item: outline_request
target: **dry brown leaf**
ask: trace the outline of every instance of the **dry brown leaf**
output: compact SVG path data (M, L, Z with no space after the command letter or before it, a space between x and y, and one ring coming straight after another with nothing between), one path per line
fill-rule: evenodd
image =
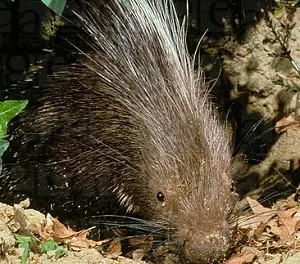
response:
M287 209L288 208L296 208L298 204L295 200L295 195L292 195L286 199L287 204L286 202Z
M49 214L47 214L45 222L45 225L42 227L40 236L46 240L55 240L55 238L62 236L61 237L65 236L68 231L67 232L67 228L56 219L54 218Z
M290 162L290 170L293 172L299 169L300 167L300 158L293 158L295 159L291 159ZM299 155L300 157L300 152Z
M300 221L299 218L295 225L295 232L299 232L300 228Z
M9 220L7 224L10 229L12 232L16 232L20 231L29 233L38 234L40 233L41 225L41 224L36 221L33 221L27 217L25 210L19 205L15 205L14 208L14 213L13 217Z
M293 249L298 248L297 236L299 238L300 230L300 212L299 203L295 202L297 194L294 194L286 199L282 199L274 204L271 208L265 207L255 200L248 198L246 198L253 212L252 216L243 217L239 219L238 224L239 229L244 231L244 227L248 227L247 232L243 238L248 240L248 245L255 246L257 253L251 254L254 252L243 252L244 247L238 256L232 256L225 264L232 264L251 263L251 256L260 256L265 255L266 251L276 253L285 252L289 249Z
M292 216L296 213L296 209L288 209L290 210L283 211L279 211L277 212L278 218L277 222L276 220L277 225L270 226L270 232L274 234L279 237L279 240L275 243L273 244L280 245L284 245L286 242L295 240L294 239L294 235L296 230L296 225L299 221L300 219Z
M78 251L85 248L89 248L99 246L109 241L109 239L98 241L89 240L87 237L91 229L82 230L78 232L76 232L69 227L67 227L61 223L57 218L53 218L49 213L46 218L45 225L41 230L40 235L44 240L52 240L66 244L70 249Z
M268 222L272 217L276 216L276 211L272 209L263 206L258 202L256 200L252 199L248 196L246 199L249 205L254 213L254 215L248 216L244 216L239 218L238 223L239 227L245 229L251 228L252 229L257 228L259 227L261 223L268 223Z
M251 250L251 248L245 247L241 253L237 255L232 256L229 260L225 261L224 264L243 264L252 263L257 256L258 255L254 252L252 252L257 250Z
M53 219L51 215L49 214L47 214L45 220L44 226L40 229L40 234L39 232L40 237L42 237L45 241L52 240L53 238L54 231L53 230Z
M253 212L256 214L263 213L268 211L271 210L261 205L258 201L253 199L249 197L246 197L246 199Z
M300 117L298 116L296 117L292 115L289 116L285 118L283 118L277 122L275 126L275 130L278 134L283 132L289 129L298 130L300 130Z
M117 238L113 240L110 245L106 252L111 255L118 256L122 254L121 245L121 239L119 238Z
M87 238L87 236L89 233L91 229L85 229L87 230L82 230L76 233L76 235L74 235L69 243L70 247L75 250L83 248L88 248L100 246L104 243L106 243L111 240L109 239L107 239L99 241L94 241Z
M153 236L150 235L145 237L144 236L138 237L133 237L129 239L128 240L129 244L133 246L134 247L138 247L142 249L143 249L144 252L148 252L152 249L153 243Z
M27 230L28 228L29 222L28 218L27 218L23 208L17 208L14 213L13 222L20 228L18 229Z
M291 219L293 219L297 221L299 220L299 218L297 219L294 218L294 216L297 212L297 209L293 208L283 211L278 211L277 214L279 218L280 222L281 220L283 224L287 221Z
M142 249L137 249L133 251L132 254L132 259L136 261L141 261L145 254L144 250Z
M263 233L264 232L267 225L267 223L265 223L261 222L258 227L254 230L254 234L253 235L257 238L259 238Z
M58 219L54 218L53 219L53 225L52 229L55 235L55 237L62 240L70 238L74 236L76 236L77 232L76 232L69 227L69 226L67 227L60 222L59 221Z

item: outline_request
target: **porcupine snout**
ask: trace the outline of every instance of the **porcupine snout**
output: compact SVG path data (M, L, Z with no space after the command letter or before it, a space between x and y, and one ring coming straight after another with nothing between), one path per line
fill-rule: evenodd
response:
M226 253L228 249L229 241L228 236L226 236L222 233L212 230L212 232L199 240L200 239L193 238L193 236L197 236L197 234L193 235L190 240L186 241L184 248L184 253L186 257L190 262L195 263L212 263L217 260L224 258Z

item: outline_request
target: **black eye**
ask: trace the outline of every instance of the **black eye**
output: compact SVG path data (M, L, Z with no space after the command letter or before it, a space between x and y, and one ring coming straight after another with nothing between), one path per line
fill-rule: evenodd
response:
M231 192L235 192L236 190L235 185L232 184L230 188L230 190Z
M156 198L157 196L158 201L163 202L165 201L165 197L163 193L160 191L158 192Z

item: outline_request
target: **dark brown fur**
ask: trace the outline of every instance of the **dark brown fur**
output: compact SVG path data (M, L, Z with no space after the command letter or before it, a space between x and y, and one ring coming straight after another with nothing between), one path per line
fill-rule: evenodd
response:
M21 179L29 178L32 167L38 184L47 179L56 206L73 212L79 208L91 214L114 212L120 214L134 214L172 229L170 240L182 248L186 257L192 262L209 262L222 258L229 247L231 236L230 218L235 199L231 190L231 154L227 136L209 99L208 90L200 70L194 73L194 61L188 54L185 42L184 28L180 28L172 5L167 1L129 0L123 1L113 0L109 8L93 0L88 13L77 12L81 27L88 32L93 40L92 46L95 51L84 55L84 61L50 77L36 95L38 101L20 116L18 126L12 133L14 143L23 145L13 161L19 165L6 166L4 174L12 187Z

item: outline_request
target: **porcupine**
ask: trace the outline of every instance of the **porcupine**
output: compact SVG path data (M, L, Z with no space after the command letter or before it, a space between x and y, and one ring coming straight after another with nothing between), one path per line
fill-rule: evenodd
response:
M170 238L191 262L212 262L223 257L229 246L232 233L230 222L235 196L231 189L231 151L228 137L215 109L209 98L208 88L201 69L194 71L195 56L189 56L186 44L186 27L179 24L172 2L168 0L112 0L110 5L94 0L89 2L87 12L75 11L79 25L92 39L90 45L93 51L79 55L83 59L72 65L66 70L58 72L49 77L41 87L35 91L36 102L31 102L31 106L21 114L10 132L12 145L20 145L18 153L12 157L12 165L4 167L3 174L11 188L16 186L34 171L36 179L47 178L57 207L72 212L81 209L89 215L111 212L127 215L133 214L168 228Z

